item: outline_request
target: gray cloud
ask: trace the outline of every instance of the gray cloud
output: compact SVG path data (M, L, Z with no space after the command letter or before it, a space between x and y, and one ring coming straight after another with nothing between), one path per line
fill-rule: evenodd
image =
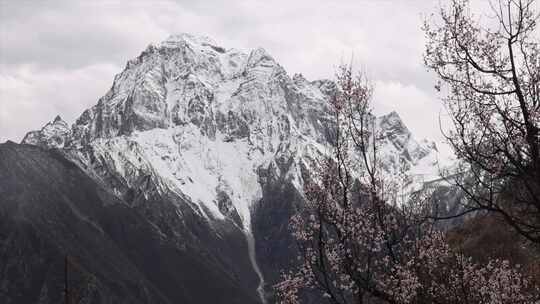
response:
M129 1L113 0L91 1L14 1L0 0L0 142L10 139L19 141L28 130L39 128L58 113L71 123L86 108L94 104L110 87L114 74L120 72L126 61L136 56L150 43L161 41L171 33L186 32L208 35L225 46L248 50L260 46L268 50L291 74L300 72L310 79L333 77L336 66L354 54L354 62L368 70L377 85L375 109L380 113L394 109L398 111L413 131L421 137L439 138L438 117L440 105L432 90L433 78L422 65L423 35L420 29L423 15L434 11L438 1L298 1Z

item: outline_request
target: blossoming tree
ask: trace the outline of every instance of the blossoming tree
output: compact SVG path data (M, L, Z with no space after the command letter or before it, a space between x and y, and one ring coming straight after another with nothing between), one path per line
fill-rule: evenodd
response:
M456 154L467 166L465 175L460 175L454 181L468 197L462 212L453 216L479 211L486 211L500 216L518 232L530 241L540 244L540 33L537 28L539 2L534 0L501 0L490 2L491 11L483 15L473 15L468 0L452 0L440 9L440 13L427 20L424 27L427 40L424 58L426 66L438 76L439 82L436 87L440 90L454 126L446 136Z
M427 221L421 204L395 204L392 183L382 172L378 158L378 143L381 138L374 126L370 108L372 88L362 74L355 76L350 67L341 67L337 76L335 95L331 102L334 118L334 137L333 155L321 163L320 169L305 182L306 208L293 217L291 225L300 252L298 268L283 275L283 281L276 286L282 303L490 303L540 303L539 290L532 286L517 268L504 261L494 260L484 265L475 264L470 258L455 252L446 243L444 234L436 229L431 221Z

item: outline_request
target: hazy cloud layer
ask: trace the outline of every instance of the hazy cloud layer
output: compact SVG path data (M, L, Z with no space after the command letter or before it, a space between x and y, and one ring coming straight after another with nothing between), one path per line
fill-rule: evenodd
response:
M367 70L376 84L375 107L378 114L394 110L399 112L409 127L420 137L439 139L438 114L442 108L433 91L434 80L422 65L423 34L420 28L424 15L435 11L438 1L386 1L382 0L324 1L139 1L104 0L100 1L16 1L0 0L0 143L8 139L19 141L28 130L37 129L59 114L70 123L86 108L94 104L111 86L114 74L119 73L128 59L135 57L150 43L159 42L171 34L182 32L207 35L225 46L248 50L260 46L269 51L291 74L300 72L310 79L333 77L336 65L354 55L354 62Z

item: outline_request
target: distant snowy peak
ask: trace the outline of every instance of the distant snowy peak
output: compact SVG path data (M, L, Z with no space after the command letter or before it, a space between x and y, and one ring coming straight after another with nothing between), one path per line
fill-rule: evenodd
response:
M43 146L51 148L63 148L67 141L69 137L71 131L67 123L58 115L57 115L54 120L47 123L41 130L31 131L26 134L22 141L23 144L29 144Z
M382 129L389 130L393 129L401 133L408 133L409 131L401 119L399 115L396 111L392 111L388 114L378 117L379 123L379 125Z
M436 144L425 139L418 141L416 140L413 135L404 123L399 115L396 111L393 111L388 114L378 117L377 120L380 133L381 131L382 140L393 145L396 150L410 161L414 163L423 158L429 154L437 151Z

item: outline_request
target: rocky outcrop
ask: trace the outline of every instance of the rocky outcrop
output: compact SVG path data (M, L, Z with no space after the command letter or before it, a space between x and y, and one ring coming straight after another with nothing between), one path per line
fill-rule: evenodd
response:
M28 132L24 138L23 137L22 143L36 145L51 148L62 148L67 145L67 141L71 138L71 131L67 123L60 118L59 114L54 120L48 123L40 130Z

